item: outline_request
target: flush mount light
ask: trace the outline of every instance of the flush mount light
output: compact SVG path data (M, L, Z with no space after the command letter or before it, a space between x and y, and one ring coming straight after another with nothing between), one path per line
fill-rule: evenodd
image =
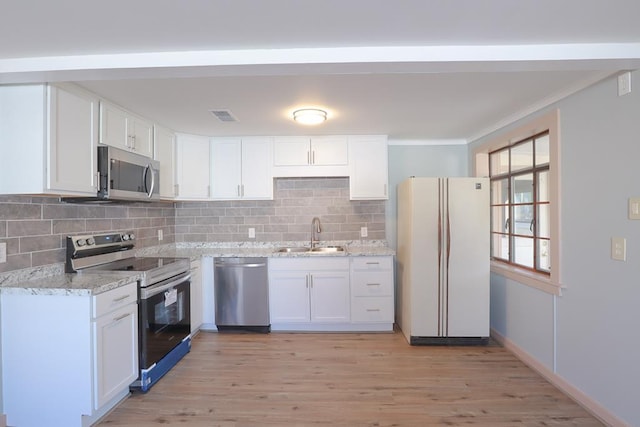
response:
M297 122L301 124L308 125L316 125L321 123L327 120L327 112L323 110L319 109L311 108L307 108L303 109L298 109L293 112L293 119Z

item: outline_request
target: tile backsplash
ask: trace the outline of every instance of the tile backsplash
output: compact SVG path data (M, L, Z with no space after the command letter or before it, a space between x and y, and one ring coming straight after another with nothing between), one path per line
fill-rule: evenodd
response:
M310 239L311 221L316 215L321 220L322 232L318 235L319 241L352 240L360 240L360 227L366 226L368 230L368 239L385 239L385 201L349 201L349 182L348 178L279 178L274 181L274 200L257 201L195 202L180 202L176 204L176 242L234 242L255 241L260 242L281 241L304 241ZM248 238L250 228L255 228L255 238Z
M310 239L311 219L316 216L321 219L322 231L318 236L320 241L360 240L360 227L368 227L368 240L385 240L385 201L349 201L349 178L281 178L274 181L274 200L256 201L235 201L115 204L99 205L62 203L56 197L14 196L0 196L0 242L7 243L7 263L0 263L0 273L65 262L66 235L124 231L133 231L137 237L137 248L177 242L260 242L305 241ZM249 228L255 228L255 239L247 237ZM163 241L158 241L158 229L163 231Z
M22 196L0 196L0 242L7 243L7 263L0 263L0 273L21 269L65 262L66 236L116 231L133 231L137 237L137 247L158 245L157 230L162 229L164 237L162 243L173 243L175 239L175 209L173 203L131 204L122 205L110 204L105 205L71 204L60 202L58 198Z

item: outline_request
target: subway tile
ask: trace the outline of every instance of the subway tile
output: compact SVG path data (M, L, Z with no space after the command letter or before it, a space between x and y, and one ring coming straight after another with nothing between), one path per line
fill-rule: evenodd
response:
M0 264L0 272L7 272L31 267L31 254L19 254L11 256L7 256L7 262Z
M18 220L37 219L41 219L42 213L42 206L33 204L11 203L2 203L0 206L0 220Z
M105 217L108 218L127 218L128 214L128 208L123 206L109 206L105 207Z
M7 236L10 237L30 236L37 235L47 235L51 234L52 228L52 221L48 220L24 220L22 221L7 221Z
M113 230L116 231L129 231L134 229L134 219L124 218L117 218L111 220Z
M20 239L18 238L11 238L9 239L0 239L0 242L3 242L7 244L7 249L6 247L7 255L15 255L20 253Z
M61 249L56 249L34 252L32 254L32 267L65 262L66 256L65 249L59 248Z
M193 218L195 224L205 225L206 224L210 225L213 224L220 224L221 222L221 218L219 217L195 217L197 218Z
M213 225L213 232L216 233L237 233L238 231L238 226L236 225Z
M202 209L200 214L199 214L193 216L203 216L216 217L225 216L226 212L226 208L224 207L207 207L209 208L204 208Z
M219 224L225 225L226 224L244 224L245 217L243 216L228 216L226 217L220 217L219 220Z
M248 216L251 214L251 208L249 207L231 207L225 209L225 215L226 217L235 216L239 216L243 217Z
M151 225L151 220L148 218L134 218L134 228L143 228L150 227Z
M53 234L74 234L81 233L85 231L85 219L59 219L52 221L52 230Z
M146 218L149 216L148 213L148 208L146 207L129 207L128 212L128 217L131 218Z
M89 218L94 219L101 218L105 218L106 207L102 206L90 206L82 205L78 207L78 218Z
M42 219L65 219L78 218L78 206L74 205L58 204L47 204L42 206Z
M0 238L5 237L6 237L7 229L6 231L7 226L6 225L6 221L0 221Z
M33 199L33 197L32 196L22 195L1 195L0 198L0 204L7 203L20 203L31 204Z
M49 236L23 237L20 238L20 252L23 253L41 251L45 250L58 249L62 247L60 235L53 235Z
M112 220L108 219L86 219L86 233L106 232L104 233L111 231L113 228Z

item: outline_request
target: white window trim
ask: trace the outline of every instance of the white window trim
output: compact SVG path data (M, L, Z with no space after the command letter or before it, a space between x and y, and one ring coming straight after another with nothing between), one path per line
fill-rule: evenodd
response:
M475 176L489 177L489 170L488 153L548 130L549 134L549 147L550 151L549 174L550 223L551 240L550 244L551 254L551 270L550 275L543 274L498 261L491 261L491 271L523 284L554 295L561 295L562 286L560 282L561 258L560 207L560 175L559 171L560 159L560 113L557 109L550 112L474 148L473 153L475 172Z

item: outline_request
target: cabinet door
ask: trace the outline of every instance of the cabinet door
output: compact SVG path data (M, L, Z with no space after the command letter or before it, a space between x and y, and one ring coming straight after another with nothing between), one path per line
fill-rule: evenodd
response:
M270 318L272 324L283 323L297 323L310 321L309 281L309 277L306 272L292 271L293 272L281 271L271 273L269 281L269 298Z
M181 199L205 199L209 198L210 182L210 157L209 138L193 135L179 134L176 139L177 143L177 196Z
M248 199L273 199L273 181L272 164L271 160L273 153L273 140L270 138L243 138L242 143L242 197Z
M212 186L211 197L215 199L237 199L242 197L241 183L241 151L242 147L240 138L211 138L211 164Z
M49 87L49 130L48 134L49 158L48 189L64 192L82 193L89 195L95 195L97 190L97 162L98 110L99 102L97 98L78 90L65 90L55 87Z
M388 163L387 140L385 136L360 136L349 138L349 158L350 180L350 200L384 200L388 199Z
M175 176L176 172L176 157L175 134L167 129L155 126L155 131L154 142L155 160L160 161L160 174L159 193L161 198L170 199L176 197L176 180Z
M139 118L129 117L127 125L129 133L129 145L135 153L151 158L153 155L153 124Z
M95 393L94 409L98 409L129 386L138 376L138 332L137 304L129 304L129 305L98 318L94 322L94 369L95 377L94 381Z
M311 139L311 147L310 164L318 166L331 166L348 165L348 148L346 136L328 136L326 137L315 137Z
M116 147L122 149L130 149L130 143L127 126L127 122L128 116L126 112L104 101L100 103L100 136L99 141L100 143Z
M274 140L274 166L303 166L311 164L310 141L308 137L279 137Z
M311 320L314 322L350 322L350 303L349 274L347 270L343 272L314 272L310 274L311 296Z
M191 280L190 295L191 327L191 333L192 335L199 330L203 322L203 286L201 265L201 261L191 261Z

